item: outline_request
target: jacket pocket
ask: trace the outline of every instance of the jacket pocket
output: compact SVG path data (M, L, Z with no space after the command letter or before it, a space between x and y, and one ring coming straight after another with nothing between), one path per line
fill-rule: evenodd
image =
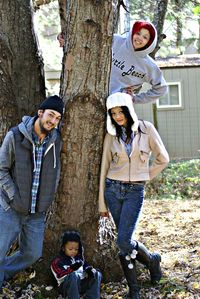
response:
M1 189L0 192L0 196L4 202L7 202L5 203L9 205L13 198L10 199L8 196L7 192L5 190Z
M18 190L16 190L14 196L10 201L9 203L12 208L18 211L25 211L23 210L27 207L26 206L24 202L23 203L21 197Z
M145 168L149 168L149 159L150 153L146 151L142 150L140 150L139 157L140 158L139 167L140 168L144 169Z
M2 190L1 188L0 193L0 206L4 209L2 210L7 211L10 207L9 203L9 199L8 198L6 194L5 196L5 194Z
M119 162L119 155L116 151L112 157L112 161L115 165L116 164Z

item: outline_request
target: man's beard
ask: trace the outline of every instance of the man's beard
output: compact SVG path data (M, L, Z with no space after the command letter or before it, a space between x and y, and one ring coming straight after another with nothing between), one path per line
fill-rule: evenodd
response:
M39 119L39 123L40 131L41 133L46 135L49 134L52 130L53 129L49 130L45 129L42 123L41 119Z

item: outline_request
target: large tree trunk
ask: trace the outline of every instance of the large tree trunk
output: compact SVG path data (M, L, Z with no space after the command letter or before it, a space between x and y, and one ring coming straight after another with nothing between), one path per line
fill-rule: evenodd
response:
M7 131L8 127L12 126L13 120L13 116L16 115L17 109L17 108L15 104L15 100L12 83L11 76L11 58L12 54L5 36L0 29L0 145L2 142L3 137Z
M57 198L48 219L46 235L45 247L50 249L49 255L54 254L59 248L60 244L58 240L64 230L73 228L78 229L81 233L84 243L86 251L86 255L93 264L97 264L97 260L101 259L98 249L97 239L98 235L98 189L100 165L104 133L105 115L105 100L108 94L108 84L111 54L111 45L113 29L113 18L112 1L98 1L86 0L76 1L59 1L61 13L66 12L67 15L63 18L65 25L62 29L66 36L66 44L64 48L63 68L61 84L61 93L66 103L64 119L62 129L63 146L62 153L62 164L61 181L58 192Z
M40 57L33 27L32 16L32 9L30 5L30 1L26 0L17 1L13 0L0 0L0 73L0 139L1 140L10 126L16 124L24 114L30 113L32 114L36 112L36 108L38 104L45 96L45 89L43 71L43 64Z

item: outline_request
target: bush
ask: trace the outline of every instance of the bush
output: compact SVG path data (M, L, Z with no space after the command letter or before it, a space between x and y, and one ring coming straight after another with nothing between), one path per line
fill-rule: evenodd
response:
M146 198L153 199L164 199L162 198L171 199L200 199L200 159L191 159L193 160L175 161L171 161L166 169L156 178L146 185Z

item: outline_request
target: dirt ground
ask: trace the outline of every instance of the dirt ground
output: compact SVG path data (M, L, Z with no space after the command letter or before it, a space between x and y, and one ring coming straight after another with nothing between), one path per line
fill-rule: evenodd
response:
M140 267L139 272L139 280L141 287L141 299L172 298L176 299L183 298L185 299L200 298L200 201L195 200L162 200L152 201L146 200L144 205L143 212L138 226L137 235L138 240L142 241L150 250L161 253L162 257L162 262L163 278L157 286L153 287L148 283L149 277L147 270ZM107 293L111 292L113 294L103 294L103 298L111 299L112 298L120 299L124 297L124 285L120 283L112 286L109 284L105 286Z
M152 251L161 253L162 257L162 263L163 277L158 285L152 286L149 282L149 275L147 269L138 264L138 278L141 289L141 299L163 299L167 298L180 299L195 299L200 298L200 200L146 200L144 206L142 215L137 230L137 238L147 246ZM4 299L11 298L17 298L54 299L58 298L57 291L50 286L35 285L30 278L29 284L24 287L17 288L12 285L8 285L0 297ZM121 282L104 284L102 286L101 299L120 299L124 298L127 291L126 283L123 279ZM21 283L23 284L24 277L21 276Z

